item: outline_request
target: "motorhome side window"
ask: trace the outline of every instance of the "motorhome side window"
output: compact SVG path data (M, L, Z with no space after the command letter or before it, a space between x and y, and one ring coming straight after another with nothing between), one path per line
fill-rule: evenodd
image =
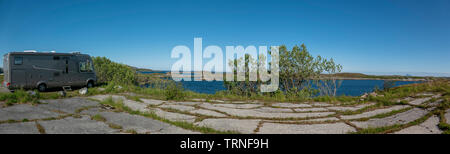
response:
M78 64L80 64L80 72L92 72L93 70L92 62L89 60L85 60L87 61L82 61Z
M23 57L14 57L14 64L17 65L22 65L23 61Z

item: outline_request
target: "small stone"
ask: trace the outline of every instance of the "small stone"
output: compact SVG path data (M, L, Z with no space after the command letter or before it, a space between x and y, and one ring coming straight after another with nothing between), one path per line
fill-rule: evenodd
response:
M79 94L83 95L87 94L88 90L89 89L85 87L83 89L82 87L79 91Z
M64 91L59 91L58 94L63 97L67 96L66 95L66 92Z
M31 96L36 96L36 92L34 91L27 91L27 93Z

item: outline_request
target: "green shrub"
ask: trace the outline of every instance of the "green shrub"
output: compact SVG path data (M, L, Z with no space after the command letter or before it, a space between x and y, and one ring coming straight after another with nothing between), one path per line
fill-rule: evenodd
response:
M172 83L166 87L165 91L164 95L165 93L166 100L183 100L185 96L185 94L181 85L182 84Z
M95 70L97 77L97 82L101 84L104 84L112 82L117 83L115 84L130 85L135 84L137 81L137 73L132 67L122 64L117 63L110 60L105 57L94 57L91 59L93 59Z

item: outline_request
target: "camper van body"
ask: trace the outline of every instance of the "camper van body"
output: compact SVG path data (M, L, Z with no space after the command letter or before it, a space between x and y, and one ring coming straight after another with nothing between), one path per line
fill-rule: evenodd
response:
M96 75L94 69L92 60L89 55L76 53L50 53L28 52L11 52L4 55L3 67L4 69L4 86L11 90L18 89L37 89L41 91L44 91L49 88L58 88L68 86L74 87L93 86L96 81Z

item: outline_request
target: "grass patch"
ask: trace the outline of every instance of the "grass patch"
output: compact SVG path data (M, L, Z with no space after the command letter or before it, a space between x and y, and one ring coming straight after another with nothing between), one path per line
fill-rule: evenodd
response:
M93 116L92 115L91 120L94 120L102 122L106 122L106 118L105 118L99 114L97 114Z
M110 128L117 129L122 129L122 126L112 123L107 123Z
M37 128L40 134L46 134L45 129L37 122L35 122Z
M125 130L124 133L134 134L138 134L136 130L132 129L128 129L130 130Z

